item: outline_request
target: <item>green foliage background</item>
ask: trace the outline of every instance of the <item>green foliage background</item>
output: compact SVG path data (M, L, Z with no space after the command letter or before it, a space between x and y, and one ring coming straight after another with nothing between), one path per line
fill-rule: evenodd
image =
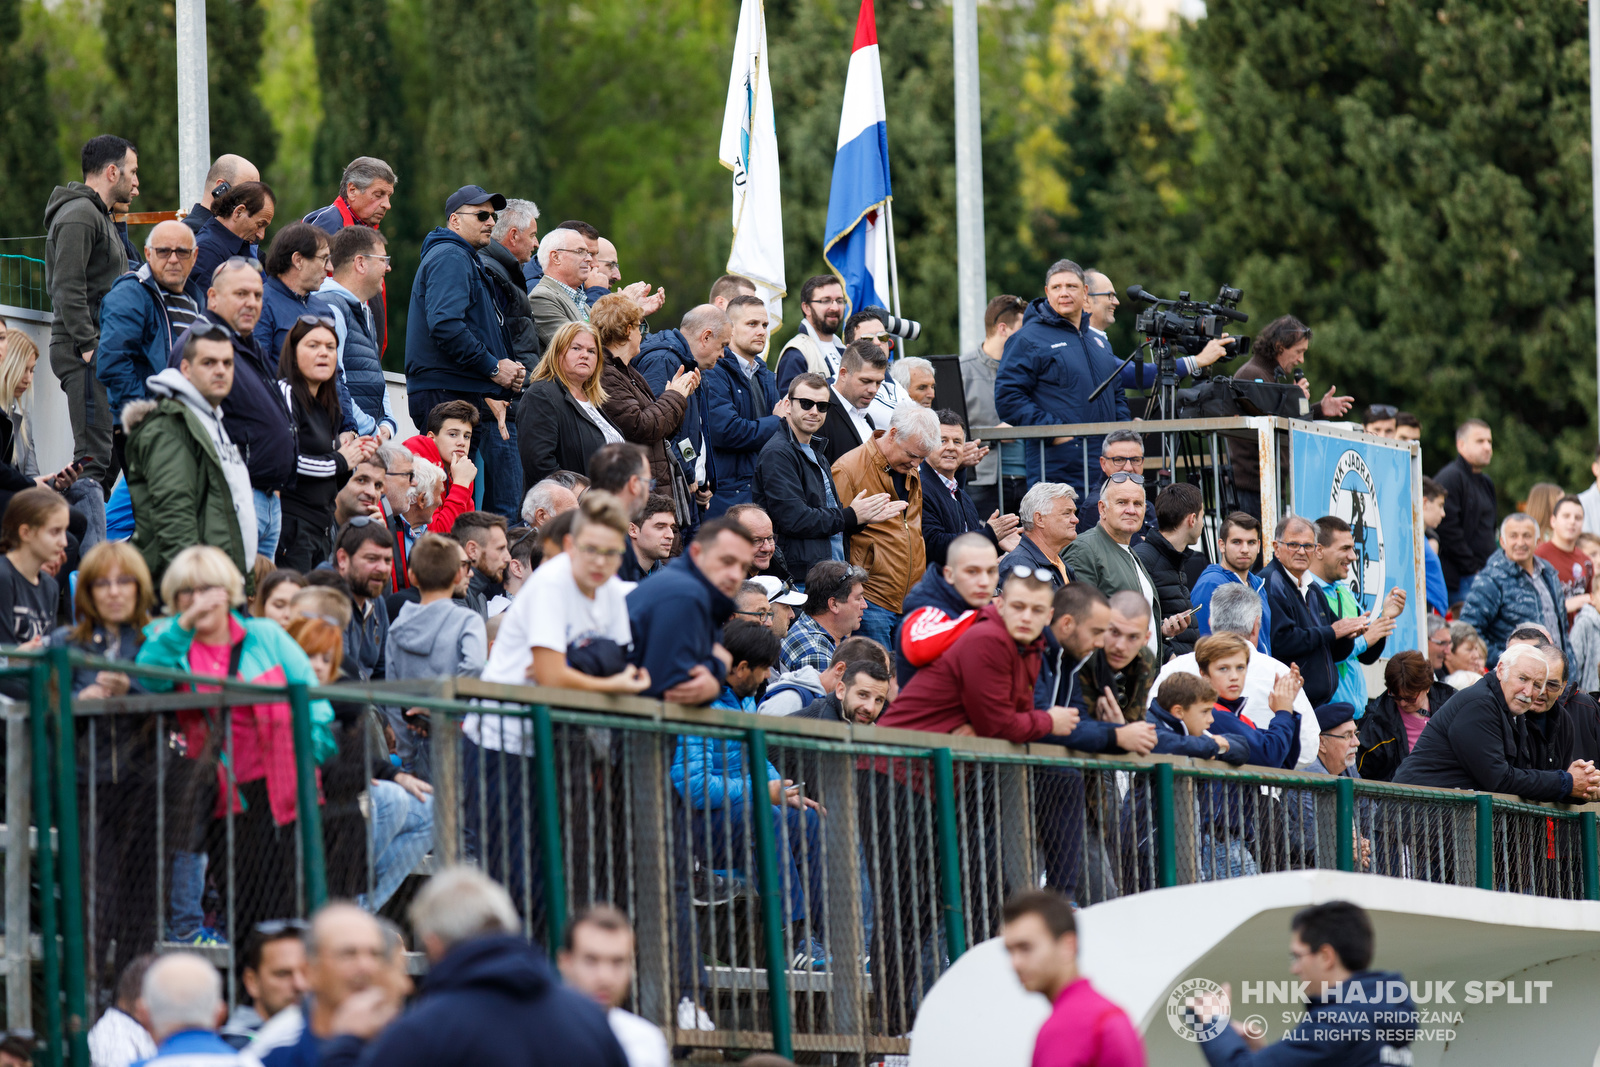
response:
M1423 419L1428 470L1448 459L1452 426L1474 414L1496 429L1495 476L1509 502L1542 478L1585 486L1596 428L1586 5L1572 0L1211 0L1206 18L1157 31L1137 26L1113 3L1042 0L1026 5L980 4L987 251L991 293L1039 294L1043 266L1063 254L1106 271L1117 285L1210 295L1221 282L1243 286L1253 326L1290 312L1316 330L1308 371L1315 385L1409 408ZM331 200L341 165L357 153L386 157L403 178L386 229L396 253L389 361L401 365L406 299L418 247L451 189L471 181L539 203L545 228L573 216L593 222L619 246L624 276L666 286L665 324L699 301L727 256L729 179L715 157L738 0L211 0L208 11L213 150L247 154L279 191L281 221ZM0 0L0 237L34 235L49 186L71 176L84 138L113 129L141 144L142 209L176 208L172 0ZM952 82L949 8L937 0L877 0L904 309L926 325L921 352L956 351ZM821 238L856 0L767 0L791 291L821 267ZM1129 308L1113 334L1119 351L1133 343Z

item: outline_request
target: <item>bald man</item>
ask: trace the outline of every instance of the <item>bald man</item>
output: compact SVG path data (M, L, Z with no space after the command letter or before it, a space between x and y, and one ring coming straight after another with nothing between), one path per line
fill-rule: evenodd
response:
M240 1058L252 1067L317 1067L324 1042L335 1036L334 1019L340 1008L351 998L375 987L388 997L396 994L393 969L399 946L386 938L378 920L357 906L343 901L326 905L313 916L306 949L309 996L298 1006L284 1009L265 1023Z
M115 282L101 304L101 342L94 372L106 388L114 424L120 437L120 413L127 402L146 398L145 380L165 367L176 341L199 316L206 303L206 284L190 275L196 253L195 235L182 222L168 221L158 223L147 236L144 249L145 263L135 272L124 275Z
M204 181L204 188L200 201L191 207L182 222L195 234L214 216L211 209L215 199L230 188L248 182L259 182L261 178L257 167L241 156L233 154L220 155L208 171Z
M142 982L140 996L149 1029L157 1047L157 1054L146 1064L173 1064L206 1062L219 1065L237 1062L237 1053L215 1033L226 1011L222 996L221 976L215 966L196 954L185 952L166 954L151 964Z
M711 491L702 488L714 468L707 453L711 449L709 391L705 384L713 370L722 359L732 336L728 314L711 303L695 306L685 314L678 329L654 331L644 341L633 365L659 395L679 369L697 370L702 376L702 385L691 397L683 419L669 447L682 466L699 510L704 511L711 503ZM698 523L700 516L691 516L691 523Z

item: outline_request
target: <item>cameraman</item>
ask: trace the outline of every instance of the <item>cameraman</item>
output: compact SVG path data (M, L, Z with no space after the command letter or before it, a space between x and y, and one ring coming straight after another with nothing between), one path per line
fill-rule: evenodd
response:
M1285 315L1266 325L1256 337L1250 360L1233 374L1234 380L1297 385L1308 400L1311 394L1310 384L1297 369L1305 359L1312 335L1308 327L1292 315ZM1260 519L1260 475L1257 443L1253 436L1247 439L1227 437L1238 508ZM1353 397L1335 395L1337 388L1331 385L1320 401L1310 404L1310 417L1314 420L1341 418L1352 408Z
M1086 273L1088 289L1088 307L1092 330L1105 338L1121 304L1108 276L1091 268ZM1228 347L1234 340L1226 333L1208 342L1197 356L1179 355L1176 360L1179 377L1195 377L1204 368L1231 356ZM1153 359L1146 363L1132 361L1122 367L1120 379L1123 390L1136 389L1141 390L1154 389L1157 383L1158 364ZM1085 514L1092 517L1092 508Z
M995 405L999 419L1015 427L1131 420L1120 380L1091 403L1087 399L1099 383L1116 372L1119 364L1105 338L1092 329L1086 305L1088 288L1082 268L1065 258L1052 264L1046 274L1046 295L1029 303L1020 328L1007 340L995 382ZM1040 441L1025 442L1028 485L1044 481L1070 484L1080 499L1086 494L1085 471L1097 463L1101 450L1101 438L1061 436L1048 441L1041 470Z

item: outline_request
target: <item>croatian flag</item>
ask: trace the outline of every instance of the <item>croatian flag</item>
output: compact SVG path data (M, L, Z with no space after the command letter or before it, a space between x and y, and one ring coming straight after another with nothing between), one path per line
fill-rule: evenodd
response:
M850 314L869 306L889 307L890 282L886 206L891 197L884 99L872 0L862 0L846 83L825 231L824 258L830 269L842 279Z
M742 0L718 160L733 172L733 239L726 271L750 280L767 306L773 328L781 323L785 288L784 253L778 155L762 0Z

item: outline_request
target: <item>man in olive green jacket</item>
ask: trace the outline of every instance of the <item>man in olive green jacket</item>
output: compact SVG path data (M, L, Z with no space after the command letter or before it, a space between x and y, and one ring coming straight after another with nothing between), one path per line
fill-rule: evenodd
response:
M1078 580L1091 583L1109 598L1124 590L1139 593L1151 607L1151 626L1148 646L1159 664L1165 661L1164 641L1184 630L1189 614L1164 620L1154 582L1144 565L1130 549L1131 536L1143 526L1145 518L1145 494L1142 475L1118 472L1105 480L1098 503L1100 521L1093 529L1077 537L1062 554L1062 560L1073 568Z
M168 368L146 380L153 399L126 404L122 415L127 437L127 475L135 522L134 544L144 556L158 587L167 565L183 549L201 543L224 550L248 581L255 558L257 526L248 468L222 423L221 402L232 389L234 370L233 346L224 328L215 325L189 332L178 368Z

